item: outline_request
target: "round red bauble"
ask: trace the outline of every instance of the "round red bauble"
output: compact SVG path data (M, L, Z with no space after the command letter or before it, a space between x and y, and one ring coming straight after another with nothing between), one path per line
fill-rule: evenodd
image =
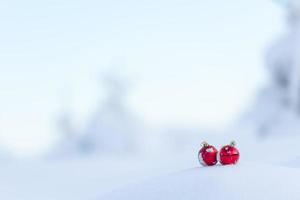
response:
M213 146L206 143L203 143L203 147L199 150L198 157L200 163L205 166L211 166L216 164L217 162L217 153L218 153L217 149Z
M229 145L225 145L227 146L222 147L219 153L219 160L222 165L227 165L236 164L238 162L240 155L238 150L235 146L235 143L233 142Z

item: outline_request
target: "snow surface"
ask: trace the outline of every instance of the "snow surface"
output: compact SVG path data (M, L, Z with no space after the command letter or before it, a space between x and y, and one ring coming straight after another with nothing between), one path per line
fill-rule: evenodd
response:
M165 199L180 200L194 199L213 200L221 199L240 200L267 199L300 199L299 189L300 170L286 167L273 166L249 163L243 163L235 166L198 167L172 174L142 183L133 184L104 197L99 199L104 199L115 200L119 199L128 200L154 200L167 200Z
M159 153L142 153L134 155L97 155L89 157L78 157L48 160L30 161L23 162L12 161L0 162L0 199L11 200L80 200L84 199L99 200L107 199L111 200L120 199L124 200L139 199L248 199L300 199L299 185L297 180L300 180L300 155L299 146L300 136L296 134L286 134L283 138L283 134L273 135L266 138L260 138L245 127L238 127L230 133L192 136L188 134L179 136L175 140L174 147L167 151L162 149L162 145L157 145L156 149ZM240 162L235 166L229 166L201 167L198 161L197 154L200 144L204 139L218 148L235 138L241 154ZM286 129L287 133L293 133L293 129Z
M285 199L300 199L299 185L300 171L300 161L299 144L300 138L298 135L288 134L282 137L282 134L266 138L253 137L254 133L239 133L238 130L233 130L234 134L228 134L215 136L210 138L218 149L222 145L227 138L237 138L237 146L240 150L241 156L239 163L233 166L227 166L201 167L197 162L196 157L191 156L196 152L194 144L190 143L192 151L187 151L177 156L169 154L171 158L161 161L161 165L171 166L174 164L173 172L158 176L155 176L149 179L137 181L114 190L97 199L103 199L114 200L118 199L127 200L141 199L145 200L156 199L154 200L167 199L177 200L194 199L214 200L221 199L235 199L239 200L266 199L278 200ZM293 133L293 127L286 129L286 132ZM173 159L174 163L165 164ZM167 154L161 156L167 158ZM156 162L151 165L158 165ZM181 168L185 170L177 170Z
M300 156L298 143L300 137L293 135L284 138L274 136L264 140L256 140L250 137L226 134L213 137L208 140L218 148L229 138L237 138L237 146L241 152L240 162L235 166L200 167L197 158L197 152L200 139L194 140L196 144L190 143L190 150L167 152L160 151L160 155L115 156L79 157L70 159L39 161L15 162L3 162L0 166L0 199L13 200L69 200L79 200L83 199L100 200L106 199L111 200L120 199L124 200L139 199L240 199L300 199L298 179L300 179Z

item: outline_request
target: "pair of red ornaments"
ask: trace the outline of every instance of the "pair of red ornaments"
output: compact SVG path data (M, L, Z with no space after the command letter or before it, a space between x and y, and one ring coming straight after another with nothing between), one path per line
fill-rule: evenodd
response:
M205 142L202 143L202 147L199 151L198 156L198 158L201 164L205 166L211 166L216 165L218 161L223 165L228 165L235 164L238 162L239 158L239 152L237 148L235 147L235 143L234 141L227 145L222 147L218 153L218 151L215 147Z

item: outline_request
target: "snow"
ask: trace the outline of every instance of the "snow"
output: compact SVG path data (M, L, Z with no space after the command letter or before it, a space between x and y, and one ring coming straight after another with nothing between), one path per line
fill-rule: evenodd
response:
M171 174L141 183L133 184L104 197L99 199L118 200L116 199L131 200L139 199L148 200L163 200L167 199L178 200L194 199L213 200L221 199L240 200L267 199L299 199L298 184L300 176L300 170L291 168L267 165L248 163L241 163L235 166L198 167Z
M275 135L266 139L255 137L248 137L245 135L237 139L237 148L239 148L241 155L240 161L237 165L229 166L223 166L219 165L211 167L203 167L198 164L197 159L192 155L196 154L196 149L192 152L187 151L181 155L172 157L173 163L165 164L170 161L165 154L166 160L159 163L153 163L152 165L163 165L168 166L171 171L165 172L161 175L141 180L137 180L135 183L127 184L120 188L116 188L98 199L105 199L112 200L121 199L125 200L144 199L170 199L174 200L189 199L235 199L239 200L266 199L273 199L277 200L286 199L299 199L298 181L300 177L300 160L299 145L300 137L296 135L289 135L283 138L281 135ZM218 149L225 144L224 141L229 137L235 137L234 133L210 138ZM292 129L286 131L292 131Z
M259 139L255 137L239 137L236 141L241 154L239 164L232 166L224 166L204 167L200 166L197 156L200 139L190 141L190 147L185 150L173 151L160 152L160 155L128 155L79 157L57 160L42 160L3 162L0 167L0 199L15 200L36 200L40 199L51 200L63 200L68 199L77 200L84 199L101 200L105 199L110 200L120 199L124 200L139 199L243 199L299 199L298 181L300 177L300 156L298 143L300 136L292 135L284 138L275 135L266 139ZM208 141L219 149L229 139L236 136L233 134L211 136Z
M93 159L77 159L65 161L52 162L44 161L33 161L5 163L2 163L0 167L0 186L0 199L13 200L37 200L41 199L46 200L63 200L70 199L74 200L93 199L117 186L124 184L135 177L143 177L147 170L138 162L132 159L130 163L138 167L134 170L129 164L130 158L126 158L127 163L124 162L124 158L121 160L111 158L109 159ZM112 173L112 168L114 169L114 173ZM120 168L116 167L118 166L123 166Z

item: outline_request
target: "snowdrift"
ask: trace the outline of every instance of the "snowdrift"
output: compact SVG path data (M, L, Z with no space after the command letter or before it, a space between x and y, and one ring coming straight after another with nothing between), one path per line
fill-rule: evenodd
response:
M162 177L134 184L113 192L99 199L116 200L164 200L216 200L220 199L227 200L234 200L273 199L282 200L287 199L291 200L295 199L300 200L300 195L299 191L300 169L270 165L264 165L248 163L241 163L234 166L197 167Z

